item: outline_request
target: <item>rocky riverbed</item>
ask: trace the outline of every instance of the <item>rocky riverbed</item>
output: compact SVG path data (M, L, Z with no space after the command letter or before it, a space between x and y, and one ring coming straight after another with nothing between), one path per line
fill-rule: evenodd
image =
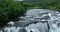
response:
M29 9L31 10L27 10L27 13L26 11L25 16L23 16L19 17L20 20L16 22L11 21L11 23L10 21L8 26L10 27L6 27L2 29L6 32L59 32L60 30L60 13L56 11L45 9Z

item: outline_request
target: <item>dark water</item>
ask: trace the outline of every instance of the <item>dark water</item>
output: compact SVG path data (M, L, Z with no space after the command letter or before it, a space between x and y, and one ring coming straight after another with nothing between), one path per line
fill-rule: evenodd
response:
M20 20L16 22L12 22L12 21L8 23L9 25L8 26L10 27L5 27L4 30L6 32L59 32L60 30L60 19L59 21L60 17L60 13L56 11L45 9L30 9L32 10L28 10L25 15L25 16L18 17L20 18Z

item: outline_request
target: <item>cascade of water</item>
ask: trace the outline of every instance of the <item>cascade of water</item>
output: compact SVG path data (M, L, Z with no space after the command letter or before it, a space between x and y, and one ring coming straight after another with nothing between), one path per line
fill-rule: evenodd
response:
M59 16L60 18L59 14L60 16L60 13L59 12L46 9L32 9L27 11L25 16L20 17L19 16L20 20L16 22L12 22L8 23L9 25L9 27L7 27L3 30L5 30L5 32L25 32L23 31L28 32L60 32L60 24L57 24L60 22L59 18L60 20ZM50 29L49 31L48 24L50 28ZM56 14L56 15L55 16L55 14ZM58 16L58 17L57 18L57 16ZM58 28L58 26L59 26L59 27ZM23 27L25 28L22 28Z
M6 27L5 30L4 28L5 32L20 32L18 31L22 28L21 27L17 27L11 26L13 27Z
M50 23L51 21L50 25L51 23L50 28L50 32L60 32L60 27L59 25L60 23L59 24L60 20L57 18L55 17L57 16L52 17L51 14L52 13L47 14L50 16ZM59 26L59 27L58 27L58 26Z

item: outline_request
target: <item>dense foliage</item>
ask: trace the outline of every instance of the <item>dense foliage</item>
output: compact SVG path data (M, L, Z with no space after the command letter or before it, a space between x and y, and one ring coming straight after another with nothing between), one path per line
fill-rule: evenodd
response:
M3 24L4 24L10 21L11 20L12 20L18 17L18 16L22 16L25 12L25 10L23 6L22 5L11 0L0 0L0 25Z
M32 8L36 8L45 9L50 9L60 11L60 0L24 0L23 4L25 4L23 5L30 9Z

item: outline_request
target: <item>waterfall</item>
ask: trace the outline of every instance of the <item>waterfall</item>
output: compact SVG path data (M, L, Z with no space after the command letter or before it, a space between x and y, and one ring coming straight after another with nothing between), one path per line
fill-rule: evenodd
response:
M23 16L19 17L19 21L14 22L12 21L9 22L7 27L6 27L2 29L6 32L60 32L60 19L59 21L60 17L60 13L56 11L45 9L30 9L29 11L28 9L25 15L26 16Z

